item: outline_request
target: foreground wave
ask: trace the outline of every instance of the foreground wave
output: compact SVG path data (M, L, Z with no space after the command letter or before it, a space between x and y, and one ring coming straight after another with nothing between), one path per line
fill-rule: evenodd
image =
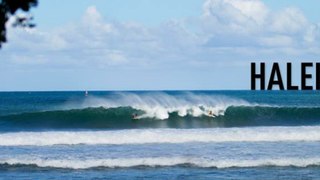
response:
M183 157L152 157L148 158L127 158L105 159L80 160L64 159L55 160L43 159L10 159L0 160L0 167L7 166L19 167L24 166L48 167L55 168L81 169L98 168L104 167L107 168L125 168L143 166L153 167L164 166L191 166L205 168L220 168L243 167L252 167L275 166L283 167L290 166L297 167L320 166L320 158L294 158L272 159L243 160L214 160L201 158Z
M57 131L41 132L22 132L0 133L0 146L23 146L27 145L36 146L46 146L63 144L66 145L87 144L91 145L110 144L134 144L157 143L176 143L199 142L260 142L295 141L320 141L320 126L312 126L308 127L266 127L244 128L223 128L201 129L153 129L104 131L83 131L77 132L67 131L61 132Z
M11 128L93 128L97 129L102 128L120 129L135 128L199 128L222 127L262 126L289 126L316 125L320 125L320 107L282 107L260 106L246 106L213 107L195 106L197 107L185 107L179 110L175 109L167 109L161 108L155 109L153 115L148 109L136 109L132 107L125 107L105 108L103 107L66 110L35 112L0 116L0 129ZM136 114L135 119L132 119L132 114ZM160 117L168 117L163 119Z

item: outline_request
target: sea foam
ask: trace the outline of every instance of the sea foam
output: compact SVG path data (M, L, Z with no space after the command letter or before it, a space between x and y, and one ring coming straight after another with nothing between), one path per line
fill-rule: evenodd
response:
M210 95L189 93L185 93L178 95L172 95L165 93L158 92L158 93L155 92L151 94L147 93L143 94L133 93L125 92L127 93L116 93L111 96L105 97L100 97L90 96L83 101L80 105L71 102L66 104L64 108L72 108L103 107L107 109L109 108L126 107L131 107L135 109L144 111L145 113L138 118L155 118L161 120L169 118L169 114L176 111L178 115L182 117L188 115L192 116L197 117L204 115L208 115L210 111L214 116L223 115L226 109L231 106L245 106L258 105L256 104L251 104L243 99L233 98L221 95Z
M120 168L142 166L156 167L157 166L170 166L187 165L205 168L219 168L242 167L248 167L271 166L292 166L296 167L319 166L320 164L320 158L276 158L249 160L214 160L203 158L181 157L151 157L147 158L126 158L104 159L88 159L84 160L74 159L58 159L54 160L50 159L33 158L21 159L16 158L6 159L0 159L0 164L6 164L11 166L20 165L35 165L39 167L65 168L72 169L84 169L100 167L111 168Z
M320 141L320 126L306 126L302 127L264 127L242 128L221 128L199 129L143 129L123 130L101 131L59 131L37 132L20 132L0 133L0 146L22 146L26 145L37 146L47 146L61 144L69 145L82 144L96 145L103 144L134 144L157 143L176 143L199 142L266 142L289 141Z

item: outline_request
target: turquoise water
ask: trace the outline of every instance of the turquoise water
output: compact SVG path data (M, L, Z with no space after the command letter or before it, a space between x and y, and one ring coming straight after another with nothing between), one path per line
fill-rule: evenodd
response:
M126 92L97 92L85 96L85 92L4 92L0 94L0 177L4 179L115 179L260 179L320 179L320 93L315 91L200 91L160 91Z

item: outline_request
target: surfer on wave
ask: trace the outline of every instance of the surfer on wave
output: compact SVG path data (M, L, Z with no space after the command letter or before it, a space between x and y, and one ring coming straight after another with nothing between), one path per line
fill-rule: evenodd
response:
M211 117L215 117L216 116L212 111L211 109L208 113L209 116Z
M138 114L134 113L133 115L132 113L132 119L134 119L134 120L138 119Z

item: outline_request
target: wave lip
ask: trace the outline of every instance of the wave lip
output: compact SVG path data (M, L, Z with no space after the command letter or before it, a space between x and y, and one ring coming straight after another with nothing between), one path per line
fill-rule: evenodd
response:
M320 141L320 126L306 126L302 127L265 127L243 128L221 128L199 129L144 129L124 130L102 131L60 131L38 132L28 132L0 133L0 146L47 146L64 144L65 145L87 144L89 145L112 144L118 145L125 144L135 144L158 143L176 143L199 142L267 142L290 141Z
M109 168L125 168L141 166L155 167L160 166L173 166L186 165L204 168L217 168L248 167L252 167L275 166L283 167L290 166L297 167L320 166L320 158L309 158L305 159L299 158L288 158L282 159L278 158L272 159L242 160L213 160L201 158L183 157L152 157L148 158L131 158L103 159L81 160L67 160L63 159L59 160L37 159L8 159L0 160L0 165L18 166L24 165L27 166L34 165L38 167L64 168L71 169L85 169L102 167Z
M82 108L89 107L102 107L107 108L130 107L134 109L145 111L141 116L141 118L154 118L163 120L168 119L171 113L175 112L182 117L188 115L192 116L197 117L208 114L208 111L210 111L216 115L222 115L226 108L233 105L238 106L245 105L247 106L252 105L246 101L241 99L228 97L223 95L210 95L189 93L185 93L178 95L172 95L165 93L158 92L156 93L139 94L129 93L118 93L114 94L112 98L104 99L105 98L91 97L86 99L82 104Z

